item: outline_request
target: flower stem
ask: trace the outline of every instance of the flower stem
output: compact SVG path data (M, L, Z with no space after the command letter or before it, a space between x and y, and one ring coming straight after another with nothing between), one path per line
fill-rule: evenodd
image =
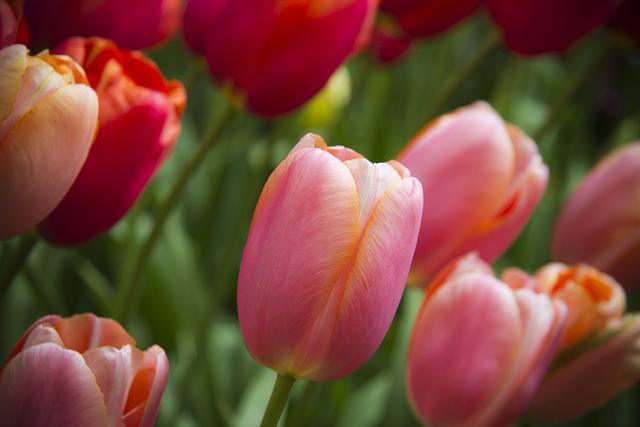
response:
M278 374L275 384L261 423L260 427L276 427L289 397L291 389L295 381L294 377Z
M461 87L478 68L500 45L501 40L499 34L493 29L469 59L463 64L444 82L443 87L434 101L426 116L427 120L431 120L443 112L453 97Z
M208 153L216 143L226 127L235 116L236 110L232 108L227 108L218 123L203 141L183 168L165 200L161 204L151 230L144 241L133 265L133 272L118 290L114 317L125 325L142 292L142 284L141 277L150 256L158 239L162 233L163 227L170 214L177 205L184 190L190 179L202 164Z
M0 301L3 300L11 284L23 266L32 250L38 241L38 237L36 233L32 231L21 236L14 251L10 254L5 268L0 273Z

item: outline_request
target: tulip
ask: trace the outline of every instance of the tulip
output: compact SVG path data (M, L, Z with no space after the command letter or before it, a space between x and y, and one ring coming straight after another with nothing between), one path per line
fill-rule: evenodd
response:
M124 216L138 197L154 173L172 149L180 132L179 120L185 104L185 95L183 86L175 81L166 82L155 65L139 53L120 50L111 42L101 39L88 39L74 38L57 48L58 52L70 55L85 67L92 87L96 89L100 103L99 130L86 162L71 189L58 206L39 227L42 236L50 242L61 245L72 245L84 242L106 231Z
M413 37L429 37L446 30L464 19L476 11L482 3L483 0L383 0L380 7L383 12L390 16L406 35Z
M349 55L362 45L368 34L378 0L247 0L243 2L234 2L218 0L191 0L186 7L184 21L185 39L192 50L206 56L210 73L216 81L230 90L235 98L249 110L259 115L272 117L288 112L302 105L320 90Z
M0 417L5 427L36 426L66 427L81 426L105 426L150 427L154 424L163 392L167 382L169 366L165 352L159 346L153 346L144 352L136 348L135 342L118 323L110 319L99 318L90 313L66 318L51 315L41 318L30 327L10 355L0 371Z
M86 76L80 66L66 56L50 55L44 52L36 56L29 56L28 51L23 45L13 45L0 50L0 91L2 98L0 105L0 207L0 239L6 239L27 231L48 215L62 199L71 186L87 157L96 128L98 113L98 100L96 94L87 84Z
M410 282L419 286L425 286L441 268L454 259L470 251L477 251L482 259L490 263L500 256L522 229L542 196L546 187L548 172L533 141L517 128L503 122L499 115L486 103L479 102L441 117L423 129L398 157L422 183L425 193L424 200L438 209L425 209L411 275Z
M513 422L525 408L545 373L564 328L565 309L562 303L556 303L546 295L527 288L514 289L494 276L488 265L472 253L446 269L431 286L416 319L408 353L407 380L408 394L416 415L428 426L469 427L506 426Z
M564 51L582 37L606 21L612 16L621 0L565 0L561 1L551 0L487 0L486 5L495 23L502 31L505 43L511 50L524 55L534 55Z
M0 0L0 48L2 48L16 43L25 44L28 42L28 29L22 15L22 10L21 3L16 0Z
M169 38L177 31L181 16L181 0L25 0L25 16L31 32L31 39L35 46L44 47L53 47L71 37L78 36L88 37L97 36L110 39L125 49L143 49L157 44Z
M625 295L621 286L612 278L585 264L570 267L559 263L553 263L542 268L532 277L518 270L506 270L502 279L513 287L521 286L532 287L564 304L567 310L567 325L551 368L531 403L528 411L530 417L548 421L563 421L579 417L604 404L617 394L640 380L640 315L624 315Z
M554 229L552 243L552 253L557 260L568 263L585 262L613 276L628 290L637 289L640 285L640 267L637 261L640 256L640 212L638 208L640 201L640 143L634 143L614 152L603 160L590 172L570 198L560 213Z
M319 136L307 135L294 148L268 179L257 205L241 264L238 282L238 316L246 345L255 359L280 374L313 380L332 380L347 376L366 362L379 346L391 322L400 300L416 243L422 206L421 184L398 162L372 164L356 152L343 147L328 147Z

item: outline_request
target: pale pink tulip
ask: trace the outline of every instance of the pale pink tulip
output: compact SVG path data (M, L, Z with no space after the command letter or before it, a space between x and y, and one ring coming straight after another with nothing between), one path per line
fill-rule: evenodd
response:
M466 427L507 426L519 416L533 395L548 366L564 328L565 307L560 303L555 303L546 295L527 288L513 289L496 278L488 265L472 253L445 270L430 288L416 320L408 354L407 384L409 396L417 416L429 426Z
M36 56L29 56L28 51L23 45L13 45L0 50L0 165L0 239L10 238L31 228L48 215L62 199L71 186L86 159L97 127L98 101L96 94L88 85L84 72L81 67L68 57L48 54L44 52Z
M547 182L548 172L534 142L518 129L505 123L488 103L478 102L440 118L423 129L398 157L421 182L424 188L424 200L431 208L423 210L423 218L410 283L424 287L441 268L454 259L471 251L477 251L483 260L491 263L504 252L522 229L543 195Z
M313 380L327 380L341 378L355 371L371 357L383 339L399 303L414 251L422 209L422 191L420 183L397 161L374 165L354 151L341 147L327 147L319 136L309 135L302 139L273 173L266 184L255 211L239 274L238 291L238 311L241 329L247 346L256 360L280 373Z
M568 263L585 262L613 276L628 290L640 287L640 201L640 143L634 143L614 152L599 163L588 175L567 202L560 214L554 230L552 246L552 253L557 260Z
M116 321L96 317L90 313L64 319L57 316L46 316L33 324L19 342L0 371L0 419L4 427L37 426L60 427L113 427L153 427L167 379L169 367L165 352L156 345L144 352L135 347L135 342Z

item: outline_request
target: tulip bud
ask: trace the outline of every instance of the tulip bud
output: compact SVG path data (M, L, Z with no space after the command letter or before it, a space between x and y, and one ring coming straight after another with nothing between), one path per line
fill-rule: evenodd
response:
M110 39L120 46L127 49L143 49L164 41L175 33L180 23L182 5L180 0L25 0L24 12L31 31L31 40L35 46L47 47L57 45L70 37L79 36L87 37L96 36Z
M563 51L571 46L575 42L611 17L619 4L621 0L517 0L487 0L486 5L496 25L501 28L506 45L512 50L522 55L533 55Z
M99 318L90 313L66 318L55 316L46 316L33 324L18 343L0 370L0 419L5 427L36 426L105 426L150 427L154 424L163 392L167 382L169 366L165 352L156 345L144 352L136 348L135 342L118 323L110 319Z
M210 73L217 82L230 89L248 110L263 116L276 116L290 111L302 105L321 89L335 71L364 41L370 28L373 14L377 9L377 0L249 0L242 2L233 2L217 0L191 0L185 9L184 26L185 38L191 49L206 56Z
M383 0L380 7L383 12L390 16L394 17L398 25L408 36L414 37L429 37L446 30L473 13L481 6L483 0Z
M407 380L408 394L417 416L428 426L461 427L509 426L525 408L545 373L563 330L565 312L563 304L553 302L547 295L525 288L513 289L496 278L488 265L472 253L458 261L443 272L430 288L416 319L408 354Z
M88 39L74 38L59 47L58 51L72 56L85 67L92 87L96 89L100 101L99 132L85 164L71 189L59 205L40 226L39 230L45 239L58 245L70 245L82 243L107 230L124 216L173 147L180 132L179 120L185 105L185 92L181 84L175 81L166 82L157 67L140 53L120 50L111 42L101 39Z
M410 281L418 286L425 286L441 268L454 259L470 251L477 251L483 260L491 262L500 256L522 229L542 196L546 187L548 172L533 141L517 128L503 122L500 116L486 103L479 102L444 116L427 126L399 155L398 160L407 166L422 183L425 193L424 200L438 209L425 209Z
M640 315L634 314L609 324L606 329L595 335L575 349L560 354L557 358L529 407L529 416L536 419L559 422L580 417L605 404L619 393L640 381Z
M13 45L0 50L0 92L2 96L0 107L0 204L0 239L6 239L24 232L34 226L50 213L68 191L86 159L96 129L98 113L98 100L94 91L89 87L83 69L67 56L50 55L44 52L34 57L28 55L28 50L22 45Z
M614 152L603 160L590 172L570 198L560 213L553 233L552 252L555 258L565 263L587 263L613 276L628 290L638 288L640 284L640 266L637 261L640 256L640 211L638 207L640 203L640 143L634 143Z
M343 147L327 147L320 137L309 134L299 142L268 179L257 205L241 264L238 282L238 316L246 345L255 359L281 374L314 380L331 380L347 376L367 361L379 346L391 322L400 300L416 243L422 207L422 192L420 183L409 175L409 171L397 162L373 164L354 151Z

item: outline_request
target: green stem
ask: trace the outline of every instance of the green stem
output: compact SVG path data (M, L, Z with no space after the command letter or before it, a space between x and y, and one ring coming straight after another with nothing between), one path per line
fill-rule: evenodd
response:
M428 121L433 119L444 111L452 98L469 78L478 68L500 45L501 40L498 33L493 29L472 56L463 64L445 81L441 90L430 108L426 117Z
M295 381L294 377L278 374L275 384L261 423L260 427L276 427L284 409L290 394L291 389Z
M10 255L6 266L0 274L0 301L3 300L11 284L19 272L26 261L30 253L38 241L38 237L35 232L27 232L19 240L16 248Z
M203 141L183 168L165 200L160 206L151 231L145 239L133 265L133 272L118 290L114 317L125 325L142 291L142 285L141 276L157 241L161 234L165 223L171 213L176 206L186 186L190 179L202 164L208 153L216 143L225 128L234 117L237 110L228 107L219 122Z

